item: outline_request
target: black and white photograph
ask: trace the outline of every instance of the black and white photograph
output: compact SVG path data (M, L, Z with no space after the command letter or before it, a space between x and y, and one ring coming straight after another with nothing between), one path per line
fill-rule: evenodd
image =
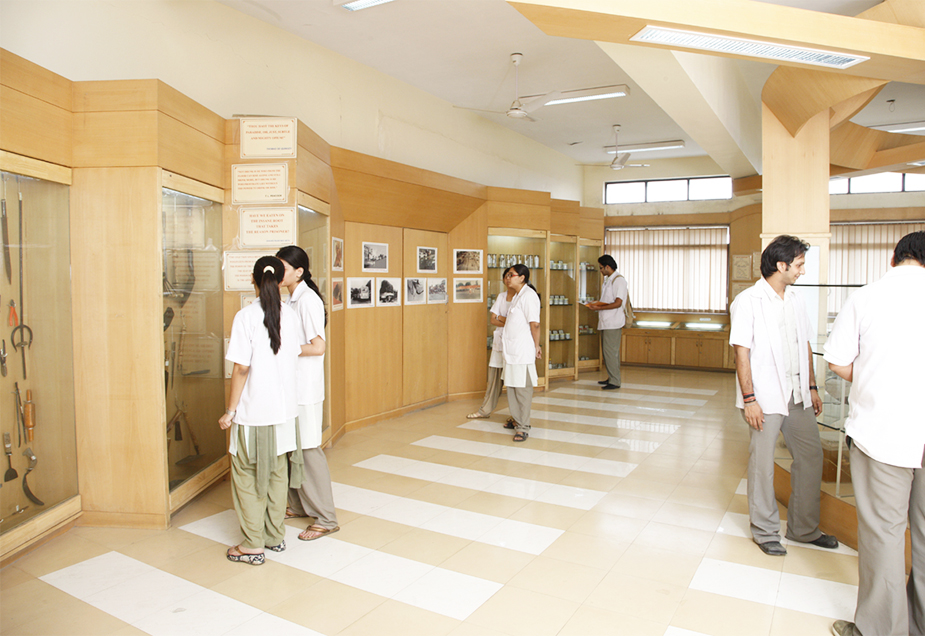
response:
M362 242L362 272L375 272L386 273L388 270L388 257L389 245L380 243Z
M427 278L427 300L428 304L446 304L448 296L447 291L447 278Z
M433 247L427 247L417 246L417 273L437 273L437 259L438 249Z
M375 307L375 279L370 277L347 278L347 293L346 304L347 308L354 308Z
M454 303L482 303L482 278L453 278L453 299Z
M390 306L401 306L401 296L402 278L376 278L377 290L377 307Z
M426 279L422 278L405 278L405 305L416 305L425 304L427 300L426 289Z
M334 278L332 280L331 303L332 311L337 311L343 309L344 305L344 282L343 278Z
M464 274L471 275L483 273L482 259L483 251L470 249L453 249L454 274Z

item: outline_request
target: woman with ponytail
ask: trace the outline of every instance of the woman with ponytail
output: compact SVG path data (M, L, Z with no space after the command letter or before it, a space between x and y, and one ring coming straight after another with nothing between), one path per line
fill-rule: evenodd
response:
M287 246L276 252L285 269L282 285L289 290L290 297L286 304L299 316L301 353L298 359L298 420L301 452L304 465L304 477L300 488L290 488L286 518L309 517L315 520L298 537L304 541L314 540L339 530L334 502L329 468L322 448L323 406L325 391L324 369L326 310L320 291L312 279L309 260L304 250L297 246Z
M294 452L292 478L287 480L286 454L296 449L298 434L296 425L297 405L296 368L300 351L298 318L292 310L280 301L279 286L283 279L284 267L280 259L266 255L256 261L252 277L259 299L237 313L234 319L226 359L234 363L226 413L218 420L222 429L231 428L229 451L231 457L232 497L245 540L226 551L230 561L261 565L265 562L264 548L279 552L285 550L285 516L287 487L301 483L302 470L300 454Z

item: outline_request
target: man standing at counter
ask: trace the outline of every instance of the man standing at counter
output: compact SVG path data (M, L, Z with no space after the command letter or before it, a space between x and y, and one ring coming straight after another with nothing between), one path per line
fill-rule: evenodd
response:
M598 329L601 335L601 342L604 366L608 375L607 379L600 381L603 390L615 390L621 387L620 352L622 329L625 325L625 314L623 305L628 295L628 286L626 280L617 270L617 264L611 255L603 255L598 260L603 280L601 288L601 300L588 303L587 307L599 313Z
M846 431L849 438L852 481L857 502L859 586L855 622L835 621L831 631L839 636L925 635L925 469L922 462L925 451L925 417L918 399L925 383L925 338L922 326L925 313L925 232L918 231L901 238L894 251L890 270L879 280L851 294L836 319L825 347L825 358L833 372L852 383ZM905 535L908 519L912 540L912 570L906 583L905 558Z
M734 348L738 392L736 402L750 428L750 436L747 489L751 532L754 540L765 554L779 557L788 554L780 539L780 522L774 487L774 455L778 434L782 433L793 458L791 469L792 492L788 506L787 539L831 549L838 548L837 538L819 531L822 464L823 455L815 416L821 412L822 403L815 385L809 336L813 333L805 307L796 292L790 288L804 272L805 254L810 245L793 236L782 235L774 239L763 252L761 258L761 279L753 286L741 292L731 305L730 343Z

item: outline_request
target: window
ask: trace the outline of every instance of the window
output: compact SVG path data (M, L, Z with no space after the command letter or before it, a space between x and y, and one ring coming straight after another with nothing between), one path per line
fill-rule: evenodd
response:
M732 198L732 180L730 176L717 177L694 178L640 181L610 182L605 184L605 204L617 204L697 200L726 199Z
M729 227L686 227L682 228L611 229L606 231L605 248L617 262L620 273L626 277L634 309L650 311L726 312L727 306Z
M922 191L925 187L925 174L907 173L886 172L850 178L838 177L831 178L829 182L829 194L853 194Z

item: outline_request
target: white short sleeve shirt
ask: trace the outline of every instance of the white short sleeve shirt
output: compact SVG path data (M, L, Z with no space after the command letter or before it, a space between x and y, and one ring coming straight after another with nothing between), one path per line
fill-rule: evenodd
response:
M256 426L281 424L294 419L297 414L297 361L300 351L298 318L292 309L281 303L280 330L281 344L277 355L272 352L269 334L263 323L264 314L259 298L236 314L233 323L226 359L232 362L249 367L249 373L233 421L239 425Z
M325 338L325 310L323 301L306 283L300 282L286 304L295 311L300 321L300 345L307 344L317 337ZM319 356L300 356L298 360L298 404L309 405L324 401L325 396L324 355Z
M498 295L489 312L499 317L507 317L510 304L507 300L506 290ZM503 346L502 342L504 327L495 327L493 334L493 340L492 351L501 352Z
M511 301L503 334L503 354L505 364L512 365L533 364L536 359L536 350L530 326L531 322L540 323L540 301L536 292L525 284Z
M603 279L601 291L601 302L608 304L615 302L619 297L625 305L628 294L628 286L625 278L619 272L615 272ZM624 327L626 323L624 306L613 309L598 311L598 330L620 329Z

